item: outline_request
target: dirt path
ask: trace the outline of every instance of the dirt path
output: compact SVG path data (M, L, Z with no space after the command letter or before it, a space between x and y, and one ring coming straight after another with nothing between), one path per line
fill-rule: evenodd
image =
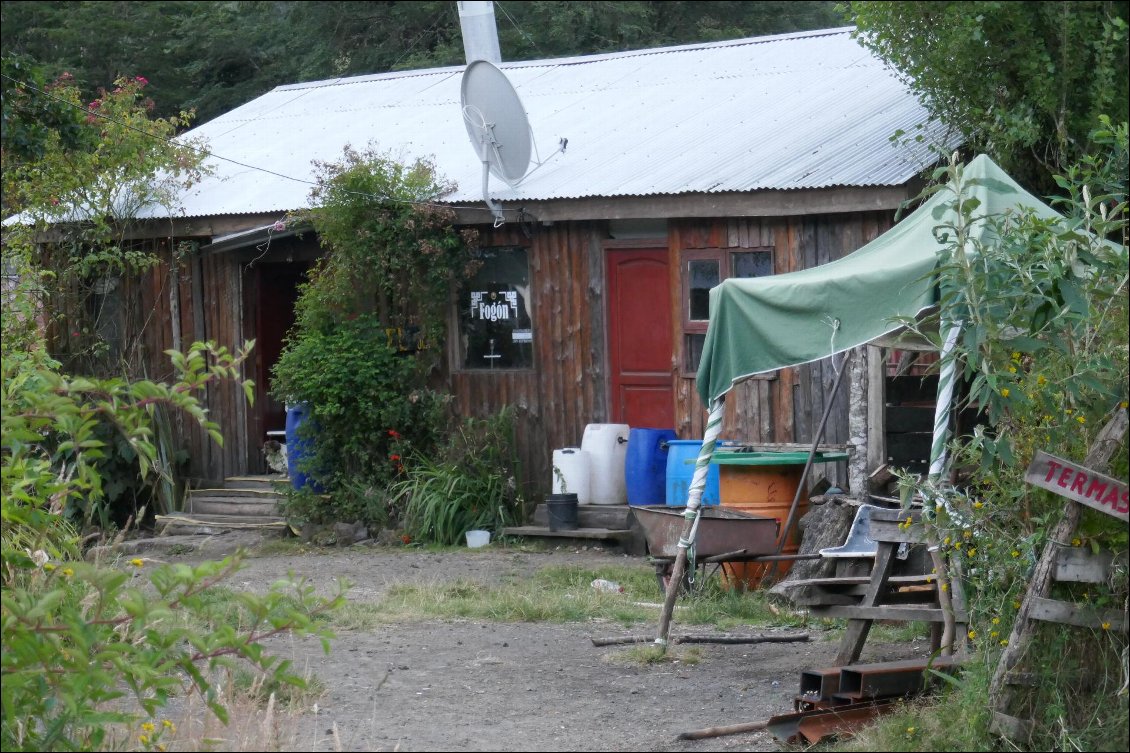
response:
M287 638L271 648L294 661L296 670L312 672L327 688L316 707L289 719L282 745L288 750L335 750L334 727L343 750L594 751L773 751L781 748L767 732L690 742L675 740L680 731L763 719L791 711L801 670L830 664L837 648L836 634L813 633L813 642L745 645L702 645L698 664L625 665L608 660L624 647L594 648L591 637L625 634L621 625L600 622L561 624L433 621L385 626L366 631L340 631L326 657L316 641ZM596 551L514 552L494 550L439 553L362 547L312 555L254 557L230 585L254 590L292 570L328 592L337 576L353 582L349 599L376 602L392 583L426 583L461 578L496 584L550 565L572 563L595 567L636 562L651 570L645 560ZM922 655L923 644L871 645L866 646L862 661L884 661ZM651 632L653 624L632 632Z

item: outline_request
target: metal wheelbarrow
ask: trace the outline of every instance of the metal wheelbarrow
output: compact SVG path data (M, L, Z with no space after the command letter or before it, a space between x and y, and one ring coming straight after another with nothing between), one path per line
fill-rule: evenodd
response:
M779 524L775 518L758 516L733 509L715 506L702 506L700 510L700 518L694 546L696 565L720 564L726 562L769 561L780 558L775 556ZM678 542L683 529L685 506L631 506L631 510L644 532L649 552L655 564L657 580L661 591L665 592L678 551ZM794 560L796 555L783 555ZM690 584L684 580L684 590ZM693 572L688 567L687 577Z

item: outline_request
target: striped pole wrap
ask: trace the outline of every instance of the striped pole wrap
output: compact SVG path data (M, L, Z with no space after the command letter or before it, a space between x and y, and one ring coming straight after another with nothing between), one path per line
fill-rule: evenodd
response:
M706 484L706 478L712 456L722 428L724 412L724 397L719 397L713 401L705 429L703 443L697 460L688 495L688 500L682 532L677 547L677 551L666 593L656 637L655 644L666 647L675 601L681 586L688 559L688 549L693 545L696 536L702 497Z
M956 342L962 328L963 322L945 320L943 324L944 332L944 339L941 355L941 369L940 374L930 459L929 478L936 481L943 475L946 461L946 445L950 435L949 424L956 374L956 359L953 354Z

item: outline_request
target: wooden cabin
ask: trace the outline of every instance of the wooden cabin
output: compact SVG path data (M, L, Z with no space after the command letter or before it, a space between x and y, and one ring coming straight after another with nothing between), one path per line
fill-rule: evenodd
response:
M461 413L482 417L509 405L517 407L524 467L534 491L549 491L552 449L579 445L587 423L614 423L675 429L681 438L701 438L705 414L695 389L696 362L708 321L706 292L722 278L784 273L823 264L852 252L891 227L901 204L917 194L920 172L934 160L928 146L948 139L900 81L842 28L769 37L553 60L505 63L500 66L526 107L535 143L559 147L513 187L492 179L488 190L506 220L498 224L482 200L482 166L461 118L459 85L463 67L392 73L283 86L189 133L208 141L216 173L185 194L177 217L154 216L148 227L163 259L173 247L190 250L156 270L131 300L137 316L156 323L142 335L152 374L162 375L163 349L206 337L233 348L253 337L258 343L247 376L256 381L257 400L249 407L234 389L213 389L208 405L227 440L221 449L190 430L191 476L211 480L265 470L260 449L269 432L284 428L284 410L265 389L292 318L297 285L320 250L314 233L280 225L289 211L307 206L312 160L333 161L346 144L374 143L413 156L428 156L455 188L441 199L456 210L459 224L478 228L485 265L452 308L446 354L451 388ZM753 443L809 443L834 376L825 360L748 381L731 396L723 437ZM849 441L846 390L834 406L825 444ZM918 134L922 139L891 140L898 132Z

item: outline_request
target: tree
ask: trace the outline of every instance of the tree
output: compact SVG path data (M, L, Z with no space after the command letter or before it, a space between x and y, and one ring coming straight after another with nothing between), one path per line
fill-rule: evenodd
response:
M1098 127L1100 114L1124 121L1130 105L1127 36L1130 2L949 2L851 2L848 7L862 42L908 78L909 84L933 115L959 129L970 149L986 152L1015 178L1039 193L1048 194L1057 188L1051 178L1097 149L1089 134Z
M0 42L7 53L21 53L47 66L53 76L68 70L89 98L99 83L145 71L158 114L165 117L193 108L204 122L281 84L389 71L463 64L464 55L456 3L446 0L377 3L340 0L313 3L249 0L222 2L141 2L0 2ZM502 55L507 60L544 58L813 29L843 24L832 2L662 2L631 0L612 2L535 1L495 3Z

